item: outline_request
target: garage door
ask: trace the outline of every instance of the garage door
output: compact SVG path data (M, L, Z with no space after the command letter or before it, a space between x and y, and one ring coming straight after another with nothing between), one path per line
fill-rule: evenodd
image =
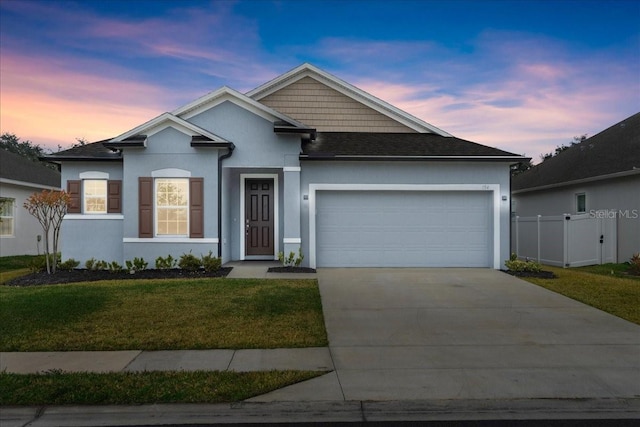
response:
M325 267L490 267L493 241L491 192L395 191L318 191L316 206L316 246L317 266Z

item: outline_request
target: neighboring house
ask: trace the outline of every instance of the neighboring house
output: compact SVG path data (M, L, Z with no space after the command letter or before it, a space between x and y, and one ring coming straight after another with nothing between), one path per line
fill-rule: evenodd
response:
M305 266L459 266L500 268L509 253L509 166L523 157L455 137L311 65L304 64L245 94L223 87L169 113L165 113L114 138L61 152L48 158L62 165L63 182L75 201L62 226L63 257L83 261L89 258L121 261L143 256L152 265L157 256L215 253L225 262L233 260L276 259L278 252L303 252Z
M635 253L640 252L640 112L544 161L526 172L514 177L512 181L513 213L520 217L563 215L567 214L578 215L583 214L596 220L612 220L614 235L600 238L606 234L606 227L595 235L592 241L611 239L602 243L616 242L610 255L602 257L602 262L612 261L625 262Z
M44 248L43 229L37 219L30 214L23 206L28 197L34 193L44 190L59 190L61 178L60 173L38 162L35 162L5 150L0 150L0 199L2 203L0 210L0 256L23 255L34 255L43 252Z

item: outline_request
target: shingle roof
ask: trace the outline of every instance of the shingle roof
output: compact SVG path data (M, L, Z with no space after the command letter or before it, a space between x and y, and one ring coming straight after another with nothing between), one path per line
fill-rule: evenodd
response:
M61 177L59 172L43 165L39 162L35 162L21 156L5 150L0 150L0 178L42 185L52 187L60 187Z
M75 147L49 155L42 157L50 161L65 160L121 160L121 154L119 151L115 151L104 146L103 143L110 141L110 139L99 141Z
M525 172L514 177L512 181L512 190L516 191L554 185L560 185L574 181L622 173L633 173L640 170L640 113L636 113L628 118L589 138L578 144L572 146L558 155L548 159Z
M316 140L303 144L301 159L317 160L324 159L330 160L367 159L412 159L429 158L452 159L471 158L500 159L516 161L525 160L522 156L494 148L457 138L425 133L374 133L352 132L318 132Z

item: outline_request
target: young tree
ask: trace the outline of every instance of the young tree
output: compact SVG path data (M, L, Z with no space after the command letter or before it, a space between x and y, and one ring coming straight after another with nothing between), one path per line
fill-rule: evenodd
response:
M43 228L45 241L44 246L46 268L48 274L55 273L57 264L59 234L63 218L67 212L70 201L70 196L64 191L43 190L42 192L32 194L24 204L24 208L39 221ZM53 252L50 256L49 247L49 238L50 232L53 240L52 245Z

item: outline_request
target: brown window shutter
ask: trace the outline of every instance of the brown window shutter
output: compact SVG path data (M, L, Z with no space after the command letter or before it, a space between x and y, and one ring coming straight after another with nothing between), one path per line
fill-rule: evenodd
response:
M189 182L190 220L190 238L204 238L204 203L203 196L204 198L203 178L190 178Z
M139 177L139 190L138 194L139 206L139 238L153 238L153 178L149 177Z
M81 213L81 180L67 180L67 192L70 197L70 201L67 212L70 213Z
M109 180L107 183L107 213L122 213L121 205L122 193L121 195L122 181L120 180Z

